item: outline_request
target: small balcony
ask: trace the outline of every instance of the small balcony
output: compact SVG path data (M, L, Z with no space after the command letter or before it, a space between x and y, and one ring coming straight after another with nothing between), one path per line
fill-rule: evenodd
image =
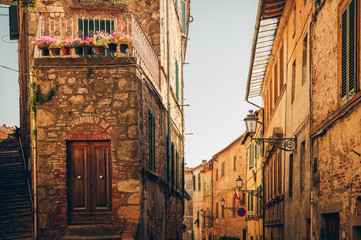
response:
M91 37L99 31L107 33L111 33L115 31L130 35L134 37L134 43L129 48L127 53L121 53L119 47L115 53L106 51L104 55L98 55L94 53L90 54L76 54L73 49L69 55L65 55L53 56L51 53L50 56L42 56L42 52L35 46L34 58L71 58L73 62L77 58L101 58L105 61L110 58L128 57L134 57L137 63L141 68L143 72L148 78L158 89L160 88L159 59L150 42L146 34L141 27L138 21L133 13L118 11L91 11L80 10L75 12L39 12L38 20L37 37L48 36L58 40L68 39L68 40L80 37L84 38Z

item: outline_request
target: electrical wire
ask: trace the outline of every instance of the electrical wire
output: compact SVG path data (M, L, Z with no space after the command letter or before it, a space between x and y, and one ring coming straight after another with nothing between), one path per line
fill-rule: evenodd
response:
M8 35L5 35L1 37L1 41L5 42L6 43L13 43L11 44L15 43L19 43L18 42L17 40L10 41L12 40L8 41L7 41L3 39L11 34L6 34Z

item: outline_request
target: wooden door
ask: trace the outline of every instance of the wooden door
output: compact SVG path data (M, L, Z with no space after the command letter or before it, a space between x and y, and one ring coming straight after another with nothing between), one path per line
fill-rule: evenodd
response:
M327 214L325 215L326 231L326 239L329 240L338 240L339 238L339 215L338 213L335 213L331 214Z
M88 142L68 142L67 146L68 170L69 192L68 198L69 214L69 224L111 224L111 192L110 155L110 142L102 141L90 141Z

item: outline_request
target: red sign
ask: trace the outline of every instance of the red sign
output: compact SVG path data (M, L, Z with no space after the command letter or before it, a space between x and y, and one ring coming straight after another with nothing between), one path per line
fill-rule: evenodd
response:
M245 208L241 207L237 210L237 214L241 217L244 217L245 216L247 212Z

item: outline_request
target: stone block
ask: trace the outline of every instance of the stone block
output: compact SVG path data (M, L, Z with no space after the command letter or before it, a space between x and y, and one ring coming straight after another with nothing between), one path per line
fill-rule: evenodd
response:
M117 190L120 192L130 192L134 193L135 192L139 192L140 190L140 182L139 180L131 179L129 180L122 180L117 183Z
M75 95L77 96L73 96L69 99L70 103L75 105L80 104L84 104L85 102L84 96L80 95Z
M140 206L138 205L132 205L128 206L123 206L119 207L118 211L117 211L119 219L139 219L140 215Z
M48 111L42 109L38 109L37 112L37 124L39 127L42 126L51 126L55 124L56 119L55 115L51 113Z
M140 204L140 196L139 192L135 192L137 193L132 194L128 199L127 203L130 204Z

